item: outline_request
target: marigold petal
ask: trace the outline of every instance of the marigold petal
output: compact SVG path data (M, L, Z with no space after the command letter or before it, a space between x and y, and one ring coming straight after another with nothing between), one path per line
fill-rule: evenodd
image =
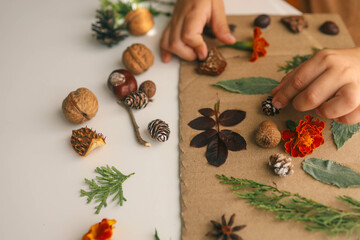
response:
M115 227L111 225L114 225L116 222L116 220L111 219L109 220L105 218L99 223L97 223L91 226L88 232L88 233L83 236L82 240L110 240L112 236L112 229Z
M286 130L282 131L282 139L285 141L289 139L294 137L295 136L295 132L292 132L288 129L284 129Z

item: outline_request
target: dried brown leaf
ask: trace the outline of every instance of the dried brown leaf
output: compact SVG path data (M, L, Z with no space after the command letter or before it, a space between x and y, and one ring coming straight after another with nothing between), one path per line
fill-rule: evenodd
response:
M228 151L226 146L224 142L218 137L217 137L213 139L208 145L206 153L206 156L208 163L214 166L218 166L217 167L223 164L226 160L228 155Z
M224 126L233 126L239 123L244 120L246 116L246 112L239 110L227 110L220 114L219 119L219 123Z
M214 119L207 117L198 117L187 124L192 128L198 130L206 130L210 129L214 127L216 123Z
M214 129L209 129L197 135L191 140L190 145L190 146L194 147L199 148L206 146L212 139L217 133L218 132Z
M200 109L199 112L199 113L203 115L203 116L210 117L215 115L215 111L213 109L209 108L202 108L204 109Z
M241 150L246 149L246 141L242 136L237 133L230 130L221 130L219 134L220 139L224 142L227 148L232 151L237 151Z

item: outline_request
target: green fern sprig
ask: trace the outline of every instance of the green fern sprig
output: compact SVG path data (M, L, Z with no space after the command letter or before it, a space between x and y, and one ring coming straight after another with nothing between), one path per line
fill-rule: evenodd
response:
M329 236L335 236L344 232L349 237L355 235L359 237L360 227L360 212L346 212L339 210L333 208L304 197L298 194L291 193L286 191L282 191L275 187L257 182L247 179L241 179L233 177L229 178L224 175L216 175L221 181L221 183L232 185L231 189L241 198L246 199L251 204L260 209L264 209L276 213L276 218L280 220L294 220L306 223L306 229L313 231L321 231L325 233ZM337 198L339 200L346 203L353 209L360 210L360 202L348 196L342 196Z
M122 206L124 201L127 201L123 194L123 190L122 186L123 182L131 176L136 173L132 173L128 175L123 174L114 167L109 168L108 164L106 167L96 167L95 172L101 176L96 176L96 182L94 179L90 180L85 178L85 183L89 185L89 191L84 191L86 190L81 189L81 197L86 196L88 205L92 201L100 203L95 207L96 211L95 213L97 214L101 211L102 207L107 207L107 198L111 195L115 195L112 200L113 201L117 200L119 205Z

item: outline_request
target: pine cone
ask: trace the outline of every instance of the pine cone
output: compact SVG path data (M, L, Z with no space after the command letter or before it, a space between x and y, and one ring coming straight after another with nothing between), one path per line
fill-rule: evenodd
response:
M122 30L126 28L123 26L116 26L116 14L115 12L108 9L109 10L107 10L103 12L99 10L97 12L96 18L98 19L96 23L97 24L92 24L92 29L94 32L93 36L98 40L103 43L105 44L109 47L116 44L120 41L127 37L127 34L122 34Z
M291 160L290 156L289 158L282 154L281 154L277 153L279 154L274 154L270 156L269 163L269 167L270 165L273 169L274 173L280 176L281 177L285 177L285 176L293 174L294 172L293 168L294 166L291 161Z
M156 119L149 123L148 127L148 131L152 138L153 138L159 141L159 142L163 142L167 141L169 137L170 131L168 124L163 121L159 119Z
M149 98L147 97L146 93L138 91L136 91L127 96L124 100L124 104L131 108L136 109L141 109L146 107L149 102Z
M272 103L273 96L272 98L272 96L268 96L267 100L262 102L262 111L263 111L265 115L270 116L275 116L273 115L278 114L280 113L280 109L274 107Z

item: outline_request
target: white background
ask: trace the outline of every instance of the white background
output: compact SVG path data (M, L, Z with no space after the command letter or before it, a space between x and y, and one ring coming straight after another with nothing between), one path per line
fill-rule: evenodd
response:
M0 107L0 239L9 240L38 239L64 240L80 239L90 226L104 218L112 218L117 220L116 228L113 239L141 240L152 239L156 227L162 240L173 239L180 239L181 222L180 207L178 132L178 91L179 59L174 59L166 65L161 62L159 54L159 42L161 34L169 19L165 17L157 17L155 27L148 35L141 37L130 37L116 46L109 48L97 42L91 36L90 26L95 20L95 11L100 5L98 1L78 0L74 1L66 0L16 0L4 1L0 2ZM143 43L151 49L155 56L155 65L145 73L137 77L138 83L151 79L157 84L158 90L153 102L145 109L134 112L143 136L152 143L152 147L146 148L137 143L128 114L124 109L119 106L106 86L106 80L112 70L123 67L121 60L122 53L126 47L136 42ZM96 175L93 169L106 165L114 166L125 174L136 172L123 184L124 194L128 201L121 207L110 201L107 208L102 209L99 215L94 214L96 204L86 204L86 198L80 196L80 189L87 189L83 178L93 179ZM64 98L79 87L87 87L97 96L99 103L99 110L95 118L82 124L71 124L62 116L61 105ZM295 14L299 12L279 0L227 0L225 3L227 14ZM106 135L107 145L93 151L89 156L84 158L77 155L70 145L70 137L73 129L77 129L86 125ZM169 141L162 143L153 142L145 130L148 123L157 117L170 124L171 132Z

